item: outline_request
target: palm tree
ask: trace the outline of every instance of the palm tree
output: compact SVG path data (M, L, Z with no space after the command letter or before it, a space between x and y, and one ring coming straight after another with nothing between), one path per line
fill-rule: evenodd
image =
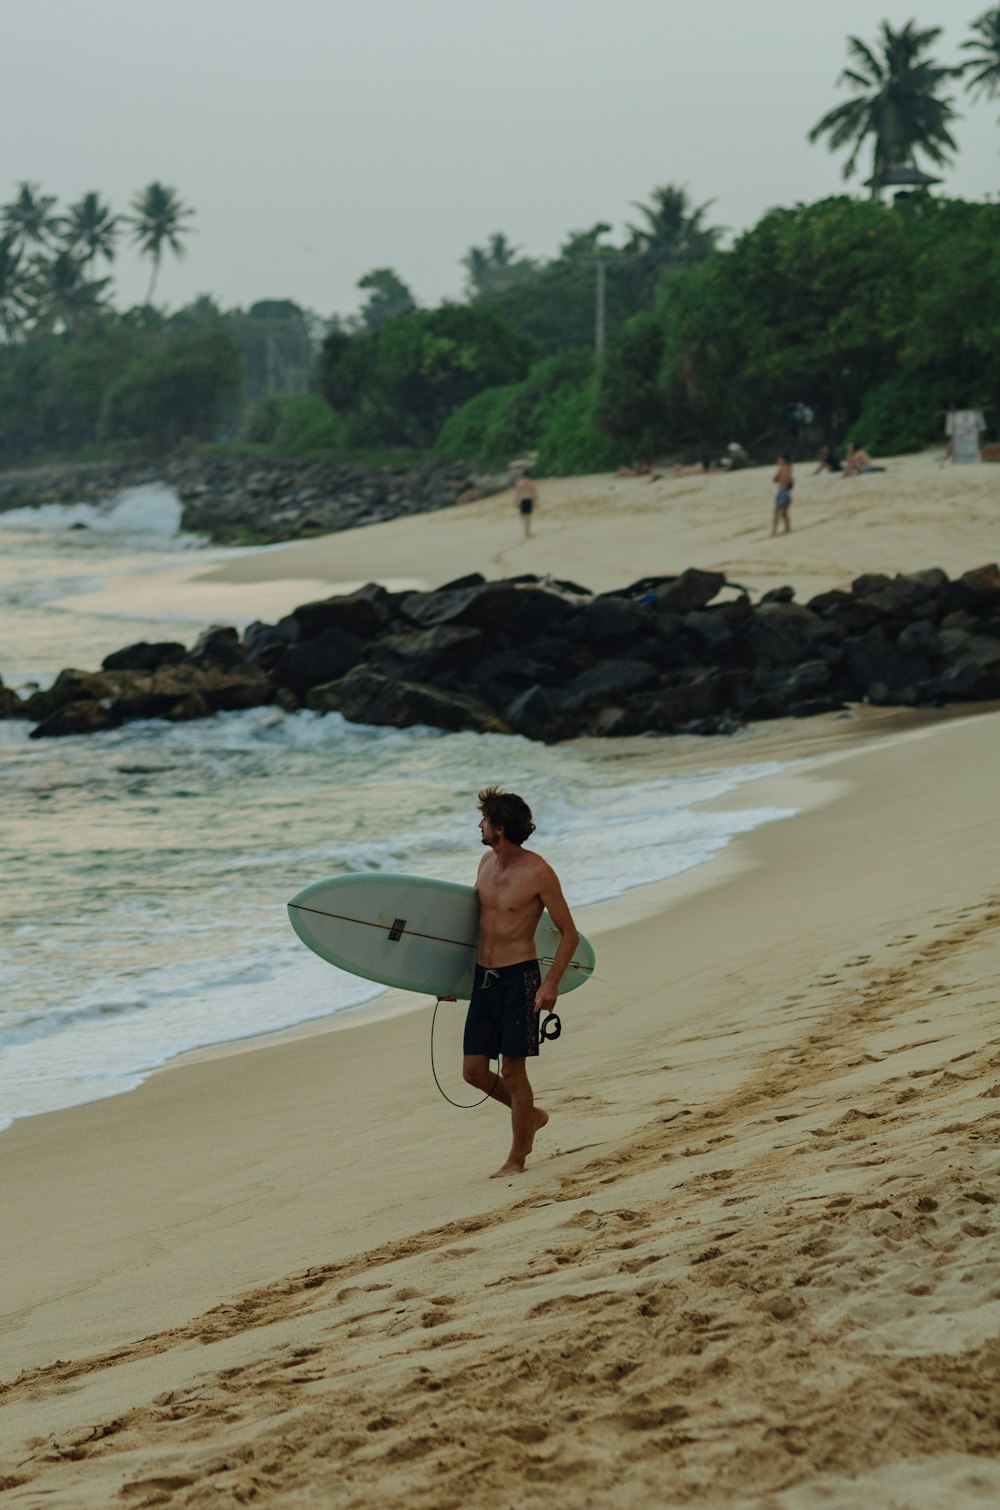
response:
M17 338L26 306L25 280L23 262L23 252L11 232L0 238L0 326L5 340L10 343Z
M55 196L41 194L38 185L23 181L19 184L18 196L0 209L3 225L21 248L34 244L46 246L59 229L59 219L52 211L56 203Z
M151 304L164 249L167 245L179 259L186 251L180 236L190 233L183 223L197 212L184 206L173 188L154 181L132 199L133 216L125 217L132 228L132 239L140 248L141 254L150 256L152 264L152 273L146 302Z
M649 204L634 203L646 222L640 226L628 225L630 236L624 251L640 260L641 281L646 292L650 292L666 270L703 261L715 249L723 228L705 226L704 219L714 200L697 207L691 205L687 191L674 185L665 185L652 190Z
M511 243L504 232L493 232L485 247L472 246L460 262L467 272L466 292L469 297L478 298L501 291L535 268L530 260L519 255L520 250Z
M938 66L924 55L942 33L939 27L918 30L912 20L897 31L883 21L878 44L874 49L855 36L848 39L848 51L855 65L844 69L838 82L856 85L859 92L851 99L827 113L808 133L811 143L826 134L833 152L853 143L843 174L846 179L854 172L861 149L869 137L873 143L872 198L879 199L889 169L905 166L915 167L914 152L921 151L936 165L944 165L956 146L948 128L955 115L950 100L939 95L944 83L961 74L962 68Z
M974 55L963 66L967 73L966 88L974 98L980 93L986 98L992 99L1000 90L1000 4L982 14L972 25L972 31L977 34L960 45Z
M38 334L60 329L68 339L80 326L96 324L109 311L104 296L111 279L88 279L86 260L70 250L63 249L56 252L50 259L40 258L35 261L26 288L33 328Z
M120 232L120 223L109 205L102 204L98 194L91 191L70 207L61 223L62 239L67 250L79 251L85 264L89 266L98 257L103 257L109 265L114 260L117 239Z

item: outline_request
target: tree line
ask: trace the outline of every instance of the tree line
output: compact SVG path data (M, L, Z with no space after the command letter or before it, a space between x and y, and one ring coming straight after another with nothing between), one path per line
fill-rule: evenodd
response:
M867 445L893 450L935 439L943 406L999 406L998 205L946 201L921 192L922 160L941 168L954 153L955 87L960 79L973 99L1000 93L1000 8L997 4L972 22L961 63L942 64L934 55L941 29L883 23L875 43L848 37L847 100L825 113L808 134L846 155L846 177L870 150L869 199L841 197L770 213L726 248L710 202L698 205L676 184L655 187L616 241L606 221L570 233L551 258L530 258L500 230L465 253L463 298L425 310L394 268L375 267L357 282L364 301L355 317L325 321L287 300L262 300L245 310L225 310L206 295L170 315L152 303L165 253L183 254L195 213L169 185L149 184L120 217L93 191L62 212L36 185L23 182L0 216L0 462L58 454L155 454L187 442L234 441L277 453L339 453L376 447L436 448L479 465L496 465L525 450L537 451L541 471L585 470L653 451L707 456L733 438L751 446L840 438L860 423ZM108 273L126 235L151 265L146 304L118 315L111 306Z

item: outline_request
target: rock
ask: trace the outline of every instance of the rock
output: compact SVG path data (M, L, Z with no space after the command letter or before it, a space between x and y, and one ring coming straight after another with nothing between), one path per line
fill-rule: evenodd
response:
M686 613L682 619L683 627L703 649L708 650L714 658L722 654L733 644L733 635L726 618L712 609L699 611L697 610ZM782 599L773 601L788 601Z
M815 596L807 602L807 606L810 611L824 617L833 609L853 601L850 593L838 589L834 589ZM767 594L761 601L766 601Z
M726 584L727 579L723 573L690 568L655 592L656 607L658 612L682 614L705 607Z
M790 670L782 670L769 689L777 692L782 698L791 703L830 688L832 675L829 663L823 660L817 659L804 662Z
M995 562L966 572L955 581L949 583L944 593L945 612L963 610L977 617L992 613L1000 609L1000 569Z
M596 598L571 620L571 633L575 642L600 650L634 638L639 634L649 618L649 613L627 599L610 595L603 595Z
M576 605L568 596L539 585L499 581L469 588L437 593L412 593L405 596L400 605L401 614L417 627L426 628L445 623L458 623L479 628L490 634L501 632L522 643L576 613Z
M659 674L655 666L643 661L627 660L608 660L580 673L553 699L561 712L573 714L597 704L621 705L629 694L654 686L659 682Z
M515 697L504 710L504 721L510 730L527 738L544 743L553 743L570 736L574 729L561 710L557 709L546 689L536 684Z
M472 627L446 624L423 630L410 630L382 637L369 656L369 663L389 676L417 682L426 682L459 668L468 666L478 658L484 642L483 631Z
M851 592L855 598L863 599L871 597L887 589L891 584L892 579L884 574L876 573L862 574L851 582Z
M67 736L105 731L117 727L121 721L105 703L92 698L63 704L41 721L30 733L30 739Z
M103 672L92 673L69 668L60 672L52 686L46 691L33 694L24 704L27 717L37 720L47 720L60 710L83 701L110 701L117 693L119 686L116 674Z
M867 635L848 639L844 645L844 668L850 693L858 700L866 696L875 704L900 703L911 705L918 700L917 687L931 675L927 661L905 654L887 638L882 630L876 629Z
M104 670L124 670L153 671L162 665L178 663L185 658L186 650L182 644L175 642L139 642L107 655L101 663Z
M300 699L312 688L338 679L359 662L364 652L364 643L356 636L332 626L323 631L317 638L290 645L273 665L270 673L277 686L290 688Z
M227 626L213 626L201 633L187 658L191 664L215 664L225 666L234 666L243 663L243 651L238 633L234 628Z
M257 622L250 624L243 633L243 652L245 660L266 670L272 669L289 645L296 642L299 636L298 622L290 617L276 625Z
M0 678L0 719L26 716L26 707L18 693L12 689L6 688Z
M363 642L369 642L388 625L391 615L390 594L378 584L369 583L352 593L303 604L293 610L292 617L299 626L302 640L315 639L328 629L334 629L350 635Z
M452 731L509 732L503 721L490 709L476 699L425 685L393 681L365 667L359 667L338 681L314 688L310 693L306 703L311 709L321 712L338 711L351 722L400 727L427 725Z
M637 693L628 697L626 706L638 719L642 728L655 732L674 732L694 720L712 716L720 711L720 684L717 672L712 671L696 677L686 683L652 692Z
M932 624L926 621L915 621L904 628L898 636L897 646L905 655L931 656L938 652L938 636Z
M210 711L232 711L266 705L274 699L275 687L270 676L259 667L249 667L244 664L237 667L206 666L203 684L194 692L204 700Z
M766 591L760 599L761 604L774 603L790 603L794 601L795 595L794 586L786 585Z

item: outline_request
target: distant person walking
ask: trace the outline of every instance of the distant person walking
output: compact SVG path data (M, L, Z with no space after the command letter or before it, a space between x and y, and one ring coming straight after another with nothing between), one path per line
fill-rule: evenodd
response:
M531 524L534 511L537 505L537 489L529 471L526 467L515 485L515 505L522 519L526 539L531 536Z
M779 533L779 526L783 526L782 532L789 533L791 528L789 513L794 485L794 475L792 461L782 453L778 458L776 472L772 481L778 486L775 498L771 533L772 537Z

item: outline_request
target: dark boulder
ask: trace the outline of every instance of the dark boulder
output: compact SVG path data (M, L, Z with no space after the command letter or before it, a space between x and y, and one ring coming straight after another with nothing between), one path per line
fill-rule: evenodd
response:
M918 620L906 626L900 633L896 642L898 647L904 654L930 658L938 652L938 634L931 622Z
M507 650L478 660L470 670L470 681L481 697L489 703L501 706L517 693L536 685L546 673L546 668L528 653L515 650Z
M243 665L234 668L210 667L205 668L203 684L195 690L206 702L210 711L233 711L265 705L274 700L275 686L270 676L260 668Z
M816 595L805 604L810 611L822 617L826 617L832 610L853 601L850 593L839 589L833 589ZM761 602L767 601L766 593Z
M892 703L912 704L918 700L917 688L929 678L930 669L927 661L904 653L879 630L873 630L869 634L848 639L844 645L844 671L849 694L856 700L864 698L881 705Z
M945 614L960 611L966 612L977 618L994 614L1000 607L1000 568L994 563L968 571L955 581L949 582L943 594L943 606Z
M775 691L790 704L829 690L833 681L833 673L829 663L821 658L803 662L791 669L783 668L763 690Z
M705 607L726 584L727 580L724 573L689 568L679 576L655 590L655 605L658 612L683 614Z
M351 722L400 727L426 725L450 731L509 732L505 723L486 705L471 697L442 690L429 685L394 681L365 667L358 667L340 680L312 689L307 700L307 707L319 712L338 711Z
M245 660L250 664L259 665L266 670L272 669L289 645L297 642L300 636L298 621L290 616L273 625L257 621L246 627L243 638L243 651Z
M369 583L350 594L340 595L300 605L293 610L292 617L298 622L302 640L314 640L328 630L333 629L365 642L370 641L386 627L392 615L391 595L379 584Z
M455 623L480 628L488 634L504 632L516 643L522 643L572 617L576 611L576 604L569 596L539 584L517 584L506 580L469 588L436 593L413 593L406 596L400 605L401 615L418 627L428 628L438 624Z
M88 699L63 704L42 720L30 733L30 739L68 736L106 731L118 727L120 720L105 702L92 699Z
M624 598L612 595L600 595L582 607L572 620L567 630L575 642L599 651L609 646L616 646L640 635L651 618L649 611Z
M364 643L356 636L332 626L324 630L318 637L301 641L288 647L269 670L276 686L288 688L301 698L312 688L338 679L359 662L364 652Z
M100 702L104 700L109 701L116 695L120 684L118 679L123 673L89 672L68 668L60 672L52 686L45 691L32 694L24 704L26 716L36 720L47 720L59 710L84 701Z
M18 693L12 689L5 687L0 678L0 718L10 718L22 716L26 716L26 707Z
M642 728L652 732L673 732L697 719L710 717L722 711L722 685L717 673L710 671L673 687L661 688L653 692L640 692L627 697L626 706L636 716Z
M232 667L243 663L244 655L238 632L234 628L227 626L212 626L201 634L186 658L193 665L215 665Z
M682 620L683 627L699 646L702 652L708 652L712 659L722 656L733 646L734 636L728 618L714 609L692 611L685 614Z
M792 603L795 598L795 588L789 584L765 591L760 600L760 604L775 603Z
M628 695L656 685L660 679L656 667L646 662L631 660L607 660L581 672L558 693L554 696L555 703L562 711L571 714L598 704L618 704L624 702Z
M426 682L455 670L466 668L480 656L485 638L481 630L467 626L445 624L422 630L407 630L381 638L368 654L367 663L389 676L409 681Z
M561 709L557 708L547 690L538 684L521 691L505 708L503 715L504 722L511 731L530 739L544 743L553 743L570 736L578 730Z
M163 665L176 664L183 660L187 653L184 645L177 642L138 642L107 655L102 662L102 668L106 670L119 670L154 671Z

